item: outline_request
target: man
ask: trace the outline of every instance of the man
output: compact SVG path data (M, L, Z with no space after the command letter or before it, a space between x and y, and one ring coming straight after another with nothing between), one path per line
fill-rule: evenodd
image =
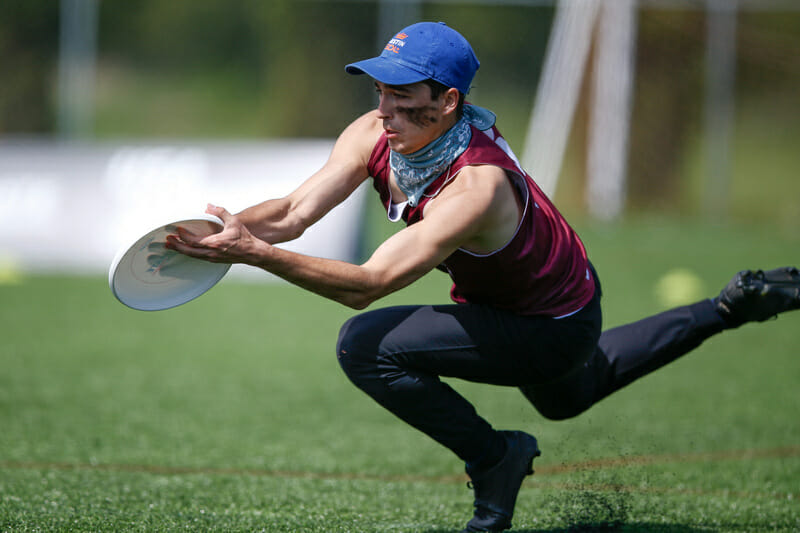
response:
M339 137L326 164L289 196L260 203L235 215L212 205L207 211L223 219L224 231L201 240L183 230L168 238L168 247L192 256L219 262L240 262L260 267L308 290L360 310L438 267L454 280L451 296L456 305L390 307L356 315L342 327L336 350L341 365L351 380L384 407L454 452L464 462L474 490L474 514L464 531L499 531L510 527L518 491L539 451L535 437L519 431L496 431L476 413L471 404L439 379L440 375L519 388L543 415L555 420L575 416L612 392L697 347L705 338L752 320L760 321L800 306L800 272L794 268L738 273L717 298L672 310L601 334L600 283L579 237L520 165L494 125L494 114L463 102L479 64L467 40L443 23L417 23L392 37L380 56L346 66L347 73L370 75L380 98L377 108L352 122ZM404 220L408 225L386 240L363 265L300 255L271 246L297 237L370 177L391 220Z

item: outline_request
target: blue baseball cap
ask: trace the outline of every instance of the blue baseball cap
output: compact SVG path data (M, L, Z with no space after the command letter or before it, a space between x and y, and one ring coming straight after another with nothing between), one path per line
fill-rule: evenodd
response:
M420 22L404 28L389 41L379 56L346 65L345 70L351 74L366 74L378 81L390 85L404 85L432 79L449 87L455 88L464 94L468 93L473 78L480 64L467 40L460 34L442 22Z

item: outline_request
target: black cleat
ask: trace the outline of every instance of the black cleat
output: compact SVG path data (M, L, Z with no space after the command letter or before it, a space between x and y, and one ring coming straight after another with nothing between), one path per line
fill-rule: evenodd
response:
M747 322L768 320L783 312L800 309L800 270L794 267L785 267L767 271L759 270L755 271L747 270L737 273L723 290L715 301L718 312L731 327L737 327Z
M487 470L479 472L471 472L468 467L467 473L471 479L471 486L474 491L474 515L462 532L483 532L502 531L510 528L517 496L524 478L533 473L532 464L534 458L540 455L536 439L532 436L520 431L506 431L501 432L507 443L507 452L498 464Z

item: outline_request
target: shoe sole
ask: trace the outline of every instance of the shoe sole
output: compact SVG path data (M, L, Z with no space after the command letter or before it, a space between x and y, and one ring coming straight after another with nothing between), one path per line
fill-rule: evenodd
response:
M785 267L767 271L759 270L753 271L749 270L741 272L741 278L738 285L745 290L754 286L761 286L763 291L763 286L787 287L800 289L800 270L795 267Z
M793 267L788 267L764 272L763 270L754 271L747 271L743 272L741 278L737 284L746 294L754 294L758 293L765 296L772 290L782 290L789 289L789 293L793 289L795 290L794 299L800 303L800 270Z
M745 295L753 296L757 295L762 298L767 299L773 298L782 300L782 308L766 317L753 317L748 320L763 322L775 318L782 312L800 309L800 269L793 267L783 267L767 271L759 270L746 270L739 273L739 278L736 285Z

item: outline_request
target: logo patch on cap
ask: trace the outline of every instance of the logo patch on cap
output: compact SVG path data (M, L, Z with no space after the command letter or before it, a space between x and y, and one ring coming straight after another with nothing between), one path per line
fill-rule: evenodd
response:
M408 36L406 33L400 32L386 44L385 50L395 53L399 53L401 48L405 45L404 38L405 40Z

